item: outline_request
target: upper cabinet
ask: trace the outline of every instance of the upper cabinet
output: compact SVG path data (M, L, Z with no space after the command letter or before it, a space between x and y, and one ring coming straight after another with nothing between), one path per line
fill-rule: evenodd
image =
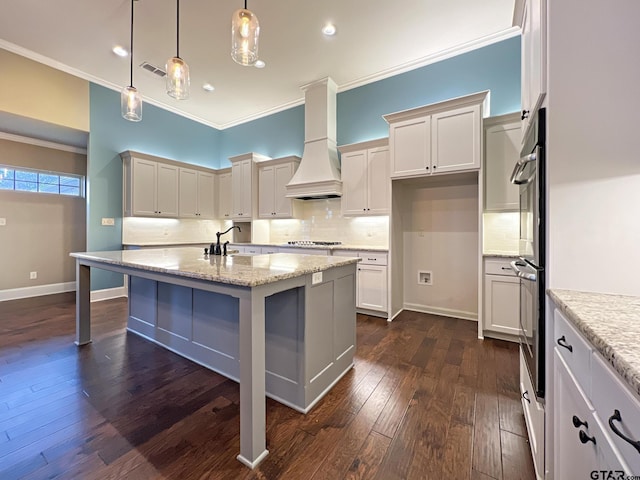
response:
M254 153L249 153L237 156L229 158L232 165L232 220L249 221L257 217L258 191L258 175L256 162L258 162L271 159L265 156Z
M388 215L390 208L390 174L388 138L338 147L341 154L341 170L343 185L343 193L341 201L342 207L342 214L346 216L379 215Z
M215 182L215 175L211 172L200 171L181 167L179 170L179 216L187 218L215 218L215 200L214 196Z
M529 126L529 120L541 105L546 91L546 0L519 0L516 5L516 14L521 20L522 37L521 46L521 100L522 108L521 117L523 134Z
M258 189L259 195L258 206L259 218L295 218L295 208L299 201L286 197L286 186L289 182L297 169L300 162L300 158L296 156L290 156L273 160L262 161L258 165Z
M485 137L484 142L485 151L484 160L484 179L485 183L484 194L484 211L517 211L519 207L519 187L510 182L511 173L519 155L521 139L520 113L514 113L485 119L484 124Z
M481 153L482 119L485 113L485 104L488 99L488 92L483 92L384 116L389 125L389 138L391 173L391 178L404 178L464 171L479 170L481 162Z
M232 168L227 168L218 171L217 198L218 211L217 214L218 218L223 219L231 219L233 210L232 205Z
M125 216L172 217L178 217L179 168L175 165L162 163L143 156L136 156L135 152L126 151L121 154L124 166L123 177L123 204Z

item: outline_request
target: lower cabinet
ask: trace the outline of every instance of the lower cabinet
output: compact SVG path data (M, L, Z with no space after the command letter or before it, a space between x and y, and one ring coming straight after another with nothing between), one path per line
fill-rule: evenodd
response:
M358 262L356 282L357 286L356 304L357 308L370 313L387 316L388 312L388 280L387 253L364 251L334 250L333 255L344 256L360 257L362 261Z
M544 479L544 446L545 432L544 430L545 418L544 406L537 399L528 372L522 352L520 350L520 387L521 399L529 440L533 461L537 479Z
M509 335L515 340L519 332L520 294L520 281L511 268L509 259L487 258L485 262L484 289L485 303L484 326L484 332L490 336L492 332Z
M610 479L625 478L629 475L637 475L640 470L640 453L626 440L617 434L611 425L633 440L640 441L640 403L617 378L616 372L603 361L599 354L571 325L559 310L555 310L553 339L555 344L551 358L553 362L553 465L554 479ZM615 415L616 411L621 413L619 421Z

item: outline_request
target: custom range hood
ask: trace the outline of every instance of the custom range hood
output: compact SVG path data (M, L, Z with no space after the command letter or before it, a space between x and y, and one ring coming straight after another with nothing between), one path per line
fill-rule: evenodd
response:
M286 196L290 198L309 199L335 198L342 196L342 186L336 141L336 84L331 78L327 77L302 87L305 93L305 141L302 159L296 172L286 187Z

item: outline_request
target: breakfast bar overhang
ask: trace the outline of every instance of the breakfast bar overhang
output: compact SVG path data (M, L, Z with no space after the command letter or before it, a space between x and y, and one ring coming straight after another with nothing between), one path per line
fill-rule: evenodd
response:
M217 256L204 256L200 248L181 248L72 253L76 260L76 345L91 343L90 268L97 268L129 275L129 330L240 382L240 452L237 459L253 469L267 454L265 432L266 413L265 394L302 412L307 412L352 367L355 348L355 283L357 258L288 254ZM232 348L237 337L237 359L232 352L222 352L216 341L217 331ZM181 314L175 314L172 304L173 298L186 299L179 307Z

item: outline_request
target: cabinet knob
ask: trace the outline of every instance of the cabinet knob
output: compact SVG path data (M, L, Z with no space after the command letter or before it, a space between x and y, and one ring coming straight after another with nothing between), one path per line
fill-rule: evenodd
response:
M589 437L583 430L579 430L579 438L581 443L585 444L589 442L593 442L594 446L596 444L596 440L595 437Z
M429 170L429 166L424 167L427 169L425 170Z
M530 110L522 110L521 119L522 120L523 120L529 117Z
M585 421L580 420L576 415L573 415L572 420L572 422L575 428L579 428L579 427L583 426L586 428L588 428L588 423Z
M434 171L437 167L435 164L433 167Z

